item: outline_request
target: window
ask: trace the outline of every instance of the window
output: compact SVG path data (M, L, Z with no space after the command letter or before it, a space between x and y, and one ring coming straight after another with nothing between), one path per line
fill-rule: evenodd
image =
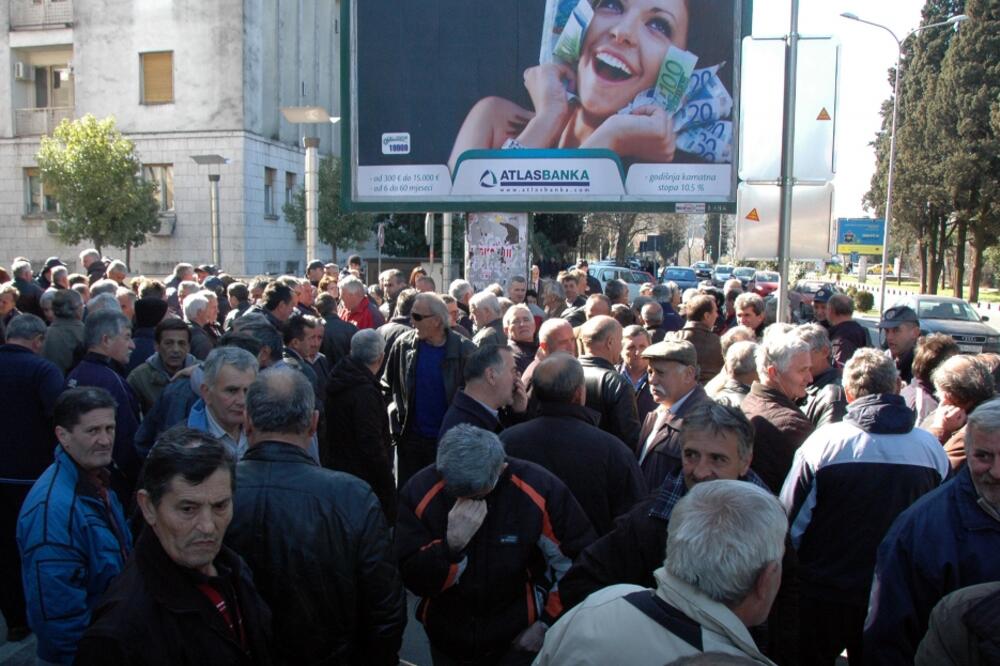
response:
M285 204L291 204L294 198L296 183L296 174L293 172L286 172L285 189Z
M275 210L275 201L274 194L276 175L276 169L265 168L264 199L265 215L273 216L276 215Z
M170 103L174 102L173 83L172 51L162 52L144 53L140 54L141 66L141 104L155 104Z
M58 205L52 192L45 192L39 168L25 168L25 213L37 215L47 213L58 213Z
M159 204L159 208L160 212L172 212L174 209L174 188L173 181L172 164L148 164L143 166L143 178L156 184L157 188L155 196Z

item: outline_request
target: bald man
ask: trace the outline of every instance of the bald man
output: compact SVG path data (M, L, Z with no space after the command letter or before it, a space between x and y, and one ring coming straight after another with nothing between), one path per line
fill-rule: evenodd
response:
M579 358L584 370L586 390L586 406L602 414L598 427L617 437L630 449L635 450L641 426L638 417L634 390L629 383L615 368L621 357L623 329L614 318L603 315L596 315L579 327L579 337L585 353Z

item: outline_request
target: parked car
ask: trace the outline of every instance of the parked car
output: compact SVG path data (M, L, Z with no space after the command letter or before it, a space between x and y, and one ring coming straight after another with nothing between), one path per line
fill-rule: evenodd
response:
M757 270L752 267L738 267L733 270L733 277L740 279L744 292L754 291L756 284L756 276Z
M913 309L919 318L922 334L933 333L945 333L953 338L963 353L1000 352L1000 333L990 326L984 323L988 318L980 315L963 299L952 297L915 294L898 299L892 306L907 306Z
M871 274L880 275L882 272L882 264L878 263L871 266L866 271ZM893 266L889 265L886 270L886 275L894 275Z
M765 271L758 270L755 277L756 285L754 291L762 297L765 297L778 289L780 277L777 272Z
M732 278L733 267L729 265L718 265L714 267L712 279L716 287L723 287L726 281Z
M811 308L815 295L820 289L825 287L835 292L842 292L834 283L823 280L806 279L797 281L795 285L790 291L799 294L803 305L807 305Z
M690 267L670 266L663 270L661 281L665 283L669 281L676 283L681 290L692 288L698 288L700 280L697 276L694 269Z
M629 268L611 265L599 264L588 267L589 274L600 282L602 290L604 290L606 283L612 279L619 279L623 281L628 285L630 301L634 300L639 294L639 290L642 284L652 280L647 279L648 274L635 271Z
M696 276L701 279L712 279L713 275L713 267L710 262L700 261L691 265L691 268L694 269Z

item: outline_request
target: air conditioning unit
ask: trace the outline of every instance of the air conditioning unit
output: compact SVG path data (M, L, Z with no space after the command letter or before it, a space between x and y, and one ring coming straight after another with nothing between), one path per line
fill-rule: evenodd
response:
M175 230L176 224L176 215L170 214L162 214L158 216L159 225L157 229L151 232L153 236L165 237L172 236Z
M15 77L17 80L28 81L35 81L35 71L31 64L20 61L15 61L14 68Z

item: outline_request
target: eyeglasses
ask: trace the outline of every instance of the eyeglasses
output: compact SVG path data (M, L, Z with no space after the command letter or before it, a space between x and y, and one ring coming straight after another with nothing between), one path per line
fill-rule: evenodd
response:
M437 316L436 314L422 314L414 312L411 312L411 317L413 321L418 322Z

